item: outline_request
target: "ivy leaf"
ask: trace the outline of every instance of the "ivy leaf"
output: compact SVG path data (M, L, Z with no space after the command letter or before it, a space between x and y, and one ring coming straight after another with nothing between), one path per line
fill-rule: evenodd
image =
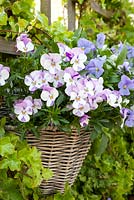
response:
M14 154L7 158L8 159L3 159L0 163L0 169L7 169L9 167L11 171L20 170L21 168L21 163L18 159L17 157L17 153L14 153Z
M12 7L12 11L14 15L16 15L20 14L20 13L22 9L19 1L16 1L13 5Z
M15 145L11 144L10 137L4 137L0 139L0 155L3 156L4 156L14 153L15 149L14 151L14 146Z
M116 61L117 66L120 65L122 65L126 57L127 53L127 48L125 46L120 53Z
M7 25L8 16L7 15L5 12L3 7L1 8L0 9L0 25Z
M84 1L85 0L78 0L78 1L81 5Z
M96 153L97 156L101 156L101 155L105 150L107 146L108 142L108 137L104 134L103 134L99 145L98 149Z
M0 127L0 138L4 136L5 132L4 128L2 127Z
M48 179L52 178L53 174L52 170L51 170L48 168L43 168L42 171L43 178L46 180L50 180Z
M37 16L36 16L38 21L40 22L43 27L49 26L48 25L48 18L43 14L37 14Z

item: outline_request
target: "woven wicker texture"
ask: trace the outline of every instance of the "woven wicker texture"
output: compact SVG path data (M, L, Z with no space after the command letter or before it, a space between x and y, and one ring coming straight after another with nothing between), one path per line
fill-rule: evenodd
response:
M90 137L89 133L82 130L78 134L76 130L72 130L72 131L71 135L67 135L67 133L56 131L49 127L48 129L44 130L41 131L41 134L39 139L38 139L32 134L28 134L27 139L29 144L35 146L41 151L42 155L42 162L44 166L44 167L48 167L52 170L54 175L53 176L48 182L44 181L41 185L41 189L44 194L52 194L56 191L64 192L64 187L66 182L67 182L71 185L73 184L78 173L82 165L84 159L89 149L91 144L90 141Z

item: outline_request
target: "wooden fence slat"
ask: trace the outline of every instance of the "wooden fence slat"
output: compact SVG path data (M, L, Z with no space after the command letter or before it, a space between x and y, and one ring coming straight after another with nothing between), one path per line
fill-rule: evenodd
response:
M40 6L41 4L40 9L40 11L45 14L48 18L49 24L51 24L51 0L40 0Z
M76 16L75 9L75 2L71 0L68 0L68 30L69 30L73 31L75 28L75 14Z
M0 38L0 52L3 53L15 55L19 55L20 53L21 52L17 52L16 43L15 41L7 40L1 37Z

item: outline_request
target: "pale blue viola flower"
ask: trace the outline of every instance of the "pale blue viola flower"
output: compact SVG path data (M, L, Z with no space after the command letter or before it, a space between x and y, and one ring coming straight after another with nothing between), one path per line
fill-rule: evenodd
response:
M78 41L78 44L77 42L78 47L81 47L84 51L85 54L88 54L91 50L92 52L96 50L96 48L94 44L95 43L93 43L90 41L84 38L80 38Z
M105 41L106 36L102 33L98 33L100 34L97 34L97 38L96 43L97 48L101 49L102 48L103 48Z
M104 72L103 65L105 61L104 59L100 58L93 58L95 59L91 59L86 67L86 69L89 73L93 75L97 78L99 78L103 73Z
M131 110L127 108L122 108L120 111L121 114L123 118L123 122L121 126L122 128L124 125L124 124L129 127L134 127L134 110Z
M128 44L127 49L127 57L128 59L133 58L134 58L134 46L129 46Z
M130 90L133 89L134 89L134 83L128 76L124 75L123 75L121 76L121 80L118 84L119 91L122 96L126 96L130 95Z

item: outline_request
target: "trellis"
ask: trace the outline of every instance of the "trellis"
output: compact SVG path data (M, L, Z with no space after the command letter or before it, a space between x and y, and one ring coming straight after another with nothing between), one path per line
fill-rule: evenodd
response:
M68 0L67 4L68 18L68 30L74 30L75 28L75 1L71 0ZM40 0L41 5L40 9L42 13L46 13L44 14L48 17L49 23L50 25L51 23L51 6L52 0Z

